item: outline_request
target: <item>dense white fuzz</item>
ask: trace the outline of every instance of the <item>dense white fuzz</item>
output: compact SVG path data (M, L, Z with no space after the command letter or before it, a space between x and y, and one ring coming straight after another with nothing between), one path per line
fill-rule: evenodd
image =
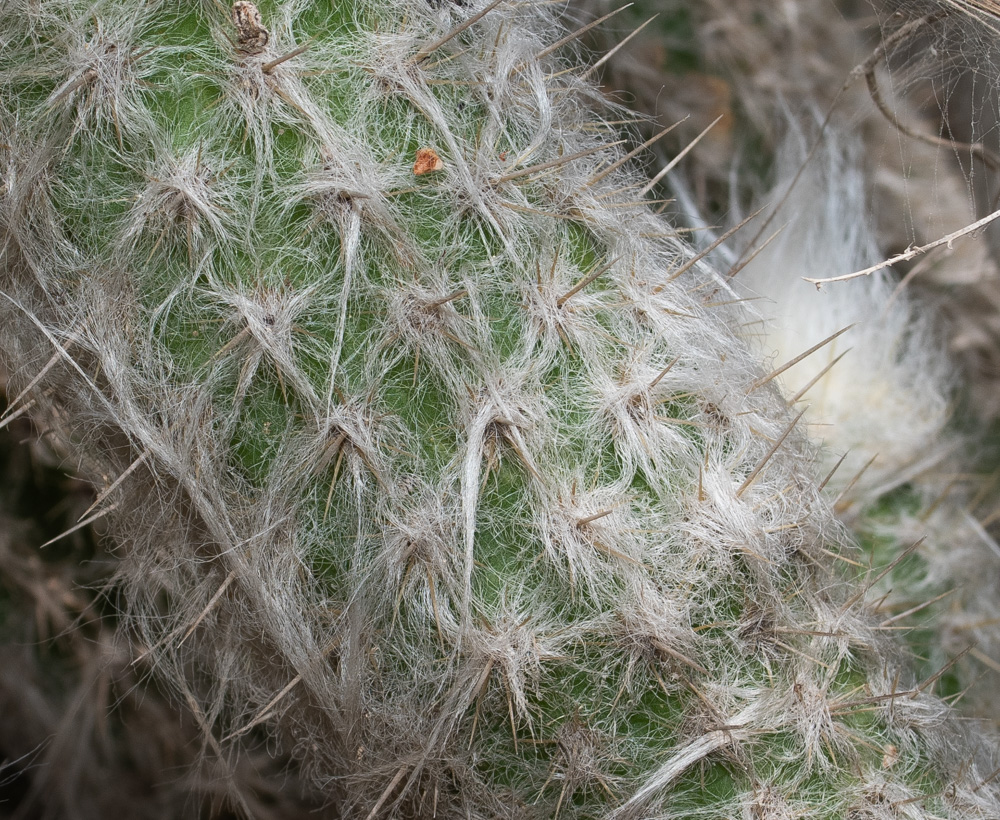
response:
M78 20L59 20L63 27L62 36L68 43L68 49L56 56L63 79L51 92L45 102L52 113L54 122L73 121L68 141L83 128L94 128L113 136L122 148L123 129L142 128L146 123L142 78L152 73L150 52L141 50L142 14L121 9L111 20L103 21L97 19L81 27ZM57 117L60 112L69 113L70 117Z
M623 482L591 488L585 486L586 477L578 476L570 483L557 490L554 498L550 498L536 524L548 559L562 572L566 572L571 589L582 583L592 595L600 594L613 575L620 575L630 565L641 570L641 558L646 548L640 527L649 520L644 511L633 511L626 492L627 485Z
M754 305L764 316L761 345L777 367L844 328L850 330L778 376L788 394L795 397L843 353L843 357L800 397L814 438L826 442L828 469L843 455L848 455L831 482L842 488L875 458L859 481L869 487L901 482L919 460L925 470L949 448L942 433L949 416L952 370L932 317L885 273L818 289L803 280L804 275L820 278L863 268L879 258L879 250L866 224L864 182L855 146L840 147L828 132L822 148L805 167L792 188L791 183L805 159L792 140L783 152L784 162L768 200L779 201L787 190L791 191L774 220L783 231L741 271L737 281L765 299Z
M176 157L165 148L159 152L163 158L147 173L148 183L132 206L130 225L123 231L122 238L126 246L122 251L127 253L135 242L148 231L157 237L151 253L155 253L161 243L165 241L186 247L191 265L209 233L219 240L234 229L228 216L234 212L234 205L226 194L231 192L224 179L227 170L225 162L203 156L200 148L189 150L184 156Z
M991 626L999 615L994 593L1000 573L1000 550L969 509L976 502L961 476L964 441L948 427L955 404L956 373L933 309L886 272L817 289L801 278L807 268L816 279L866 267L879 256L864 207L866 193L857 146L837 144L847 139L830 127L810 161L805 164L804 136L792 134L780 176L768 199L779 201L789 192L774 220L784 229L738 276L743 287L762 298L753 304L763 319L757 329L761 346L774 363L786 393L804 409L810 435L824 446L816 477L825 477L840 516L874 544L874 559L885 564L916 543L914 554L895 574L883 578L868 599L879 602L885 628L902 629L929 617L939 638L929 651L938 666L973 646L972 658L962 661L962 682L971 685L977 676L995 674L1000 645ZM984 681L970 696L972 709L989 713L992 686ZM796 357L818 345L818 350L796 362Z

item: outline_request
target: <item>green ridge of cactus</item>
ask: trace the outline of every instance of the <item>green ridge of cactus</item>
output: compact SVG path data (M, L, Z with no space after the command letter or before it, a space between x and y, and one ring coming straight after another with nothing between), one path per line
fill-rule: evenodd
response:
M172 688L205 725L208 753L226 755L260 724L297 757L344 817L908 817L995 817L1000 803L980 747L961 734L928 682L912 680L859 590L842 583L836 554L851 549L809 472L810 453L785 402L739 336L740 312L730 288L647 205L644 179L618 142L617 123L581 70L559 59L562 36L546 4L457 2L196 4L8 2L0 15L1 347L18 398L100 486L96 514L106 516L122 553L123 613Z

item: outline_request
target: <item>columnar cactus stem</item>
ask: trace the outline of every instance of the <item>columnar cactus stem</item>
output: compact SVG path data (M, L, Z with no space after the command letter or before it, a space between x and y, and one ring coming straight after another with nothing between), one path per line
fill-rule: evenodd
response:
M296 754L347 817L990 817L1000 804L975 749L961 741L928 683L910 681L865 608L865 595L839 583L832 553L849 548L809 473L809 454L787 406L736 332L741 319L728 288L643 202L644 179L628 166L594 89L556 58L545 5L400 2L327 6L289 0L258 7L57 1L7 7L0 35L4 355L55 436L103 488L101 502L124 556L121 580L132 626L222 754L261 724Z

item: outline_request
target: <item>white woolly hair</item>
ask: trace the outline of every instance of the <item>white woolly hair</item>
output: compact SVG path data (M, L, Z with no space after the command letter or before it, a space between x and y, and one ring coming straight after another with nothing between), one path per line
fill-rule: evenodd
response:
M873 537L891 546L875 560L896 561L914 544L914 555L878 585L889 624L906 622L901 613L918 613L933 629L934 639L917 648L930 664L942 666L968 653L956 669L970 691L963 703L966 713L996 720L995 689L998 679L1000 605L996 594L1000 580L1000 547L975 516L974 488L957 478L968 470L965 440L949 423L957 389L956 370L932 305L900 287L891 271L816 287L801 277L825 278L863 269L885 256L873 237L857 141L830 129L800 174L808 149L803 131L792 128L779 162L779 179L764 200L782 203L772 224L782 232L738 274L739 283L754 296L760 323L752 325L763 351L778 367L846 328L850 329L778 375L786 393L805 406L810 435L823 446L818 478L835 471L828 482L838 513L862 539ZM906 485L904 503L892 502L889 492Z
M778 233L739 273L736 282L757 298L752 305L761 318L754 329L763 353L777 369L819 344L821 348L785 369L776 378L792 401L805 407L810 436L823 445L826 471L843 458L829 485L841 489L852 482L871 499L939 462L952 448L944 431L949 419L955 384L953 367L932 309L914 300L890 270L817 288L803 277L826 278L861 270L886 257L876 243L860 155L863 147L855 137L827 128L818 149L810 154L810 138L802 129L792 126L777 159L777 181L761 201L768 216L778 207L766 234Z

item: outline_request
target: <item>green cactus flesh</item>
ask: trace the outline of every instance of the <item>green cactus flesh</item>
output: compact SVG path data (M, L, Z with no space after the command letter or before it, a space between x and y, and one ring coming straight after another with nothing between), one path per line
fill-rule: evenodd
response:
M169 682L221 741L234 747L264 722L350 817L994 817L997 796L930 687L908 679L858 591L839 582L836 553L849 548L809 474L809 454L783 401L744 347L730 291L646 205L643 178L622 161L615 120L584 77L551 54L553 21L543 4L326 3L200 4L43 1L5 4L0 29L4 358L32 402L38 417L102 486L101 502L123 555L122 585L131 624ZM417 155L440 160L439 169L415 174Z

